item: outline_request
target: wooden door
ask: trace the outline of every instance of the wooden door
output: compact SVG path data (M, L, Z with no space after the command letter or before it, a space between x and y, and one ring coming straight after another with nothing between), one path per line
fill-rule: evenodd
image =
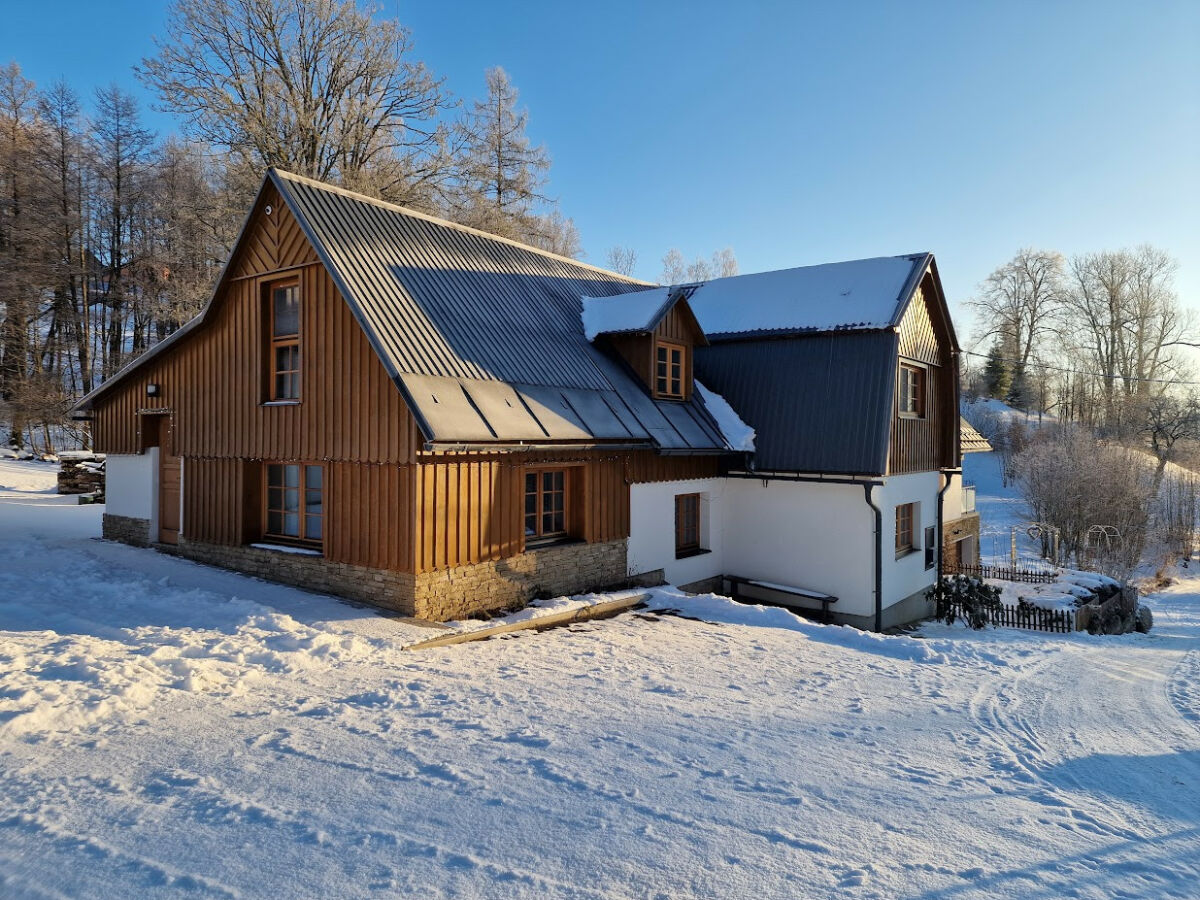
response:
M158 513L159 525L158 542L166 544L177 545L181 515L181 458L173 454L173 444L169 417L165 415L145 416L144 429L147 446L157 446L159 451L158 484Z

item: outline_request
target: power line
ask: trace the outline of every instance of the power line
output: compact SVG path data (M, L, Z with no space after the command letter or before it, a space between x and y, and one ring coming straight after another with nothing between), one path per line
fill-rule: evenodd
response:
M1000 357L995 357L970 351L961 351L962 354L983 359L992 359L1016 365L1027 365L1098 378L1134 382L1142 382L1173 385L1195 386L1200 385L1200 382L1171 379L1161 379L1083 371L1073 368L1063 367L1035 361L1031 361L1023 364L1018 360Z

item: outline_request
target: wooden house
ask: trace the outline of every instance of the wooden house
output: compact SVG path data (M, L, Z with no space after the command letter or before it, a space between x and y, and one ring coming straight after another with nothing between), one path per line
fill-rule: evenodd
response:
M937 498L958 464L956 346L932 256L886 258L662 288L279 171L270 170L209 303L199 317L83 399L97 449L109 454L105 537L169 549L191 558L440 620L520 606L536 595L569 593L638 581L727 587L730 575L748 592L797 587L838 597L833 612L845 621L876 627L925 611L913 598L932 581ZM829 302L853 321L821 312Z

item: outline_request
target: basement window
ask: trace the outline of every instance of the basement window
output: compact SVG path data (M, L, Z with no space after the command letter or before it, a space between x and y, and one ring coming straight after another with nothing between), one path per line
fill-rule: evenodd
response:
M264 539L320 548L323 540L324 504L323 466L316 465L268 463L265 496L265 520Z

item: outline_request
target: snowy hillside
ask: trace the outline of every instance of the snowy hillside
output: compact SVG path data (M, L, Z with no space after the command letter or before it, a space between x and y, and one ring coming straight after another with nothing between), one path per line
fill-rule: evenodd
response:
M423 629L327 598L96 540L100 508L63 505L25 464L24 489L0 495L0 897L678 897L793 898L1195 897L1200 862L1200 581L1185 581L1154 599L1155 632L1104 639L927 626L919 637L881 637L803 622L784 612L660 594L657 606L680 605L693 619L651 612L435 650L401 651Z

